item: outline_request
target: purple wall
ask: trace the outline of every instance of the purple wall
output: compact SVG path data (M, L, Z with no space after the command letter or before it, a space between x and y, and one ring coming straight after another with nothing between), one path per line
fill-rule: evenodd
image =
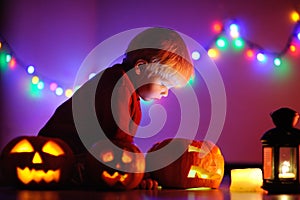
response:
M234 18L240 22L242 36L269 50L278 52L283 49L294 25L290 18L290 14L297 6L299 12L300 4L295 0L291 1L281 0L250 1L230 0L209 0L161 1L157 0L147 1L134 0L122 1L72 0L23 0L5 0L1 18L5 23L0 32L7 40L13 49L15 54L24 64L34 64L37 68L38 72L51 80L55 80L64 85L72 87L78 70L81 64L90 51L101 42L114 35L133 28L155 26L170 27L191 37L203 46L208 46L216 34L212 30L212 24L216 21L225 21ZM288 106L300 112L300 62L299 55L293 56L287 54L283 59L288 63L286 67L276 68L269 64L262 65L246 59L243 52L235 52L227 50L215 62L220 72L224 82L227 99L227 107L226 118L223 130L217 143L221 149L227 162L244 163L261 163L261 150L260 137L267 130L273 127L269 116L270 112L275 110L282 106ZM3 105L1 112L0 151L7 142L18 135L35 135L48 119L59 104L66 100L64 96L59 97L48 91L44 90L35 95L31 95L29 85L30 78L22 68L18 67L13 70L1 71L1 101ZM201 118L199 132L196 138L201 139L208 127L210 115L210 98L204 80L198 79L194 85L196 93L200 100ZM147 144L143 141L138 141L144 150L148 149L153 143L171 135L174 130L174 122L170 122L164 129L164 133L147 140ZM179 114L173 109L176 99L170 93L170 101L163 100L169 118ZM175 122L181 119L174 117Z

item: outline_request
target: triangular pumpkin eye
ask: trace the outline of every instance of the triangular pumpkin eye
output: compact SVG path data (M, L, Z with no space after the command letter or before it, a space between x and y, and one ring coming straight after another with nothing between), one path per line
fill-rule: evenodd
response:
M188 148L188 152L201 152L201 148L195 146L189 145Z
M51 155L57 156L64 155L64 152L62 148L56 143L52 141L49 141L43 146L42 151Z
M132 161L132 156L129 152L125 151L124 150L122 157L122 162L125 163L131 163Z
M13 149L9 152L12 153L18 153L29 152L33 152L34 150L33 146L32 146L28 140L24 139L20 141L13 147Z
M109 162L113 160L114 158L113 152L109 151L110 152L102 153L102 155L100 156L103 162Z

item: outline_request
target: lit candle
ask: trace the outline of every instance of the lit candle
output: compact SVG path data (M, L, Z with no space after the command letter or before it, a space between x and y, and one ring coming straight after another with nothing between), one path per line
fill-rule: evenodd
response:
M231 180L230 191L243 192L254 192L263 191L263 189L261 187L263 182L262 175L262 170L258 168L248 168L244 169L235 169L231 170Z
M279 179L280 178L293 179L295 178L295 174L290 172L290 162L288 161L283 161L283 163L281 165L281 173L278 174Z

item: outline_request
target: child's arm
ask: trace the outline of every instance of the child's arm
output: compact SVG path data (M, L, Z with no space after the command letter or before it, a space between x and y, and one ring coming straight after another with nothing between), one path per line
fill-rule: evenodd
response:
M114 118L118 127L115 137L117 139L133 142L133 138L136 133L141 117L140 103L137 94L127 87L117 87L112 99L112 110Z

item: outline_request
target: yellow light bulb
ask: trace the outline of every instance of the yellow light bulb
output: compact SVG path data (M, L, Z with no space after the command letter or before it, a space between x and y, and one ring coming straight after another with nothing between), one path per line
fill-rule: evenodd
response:
M299 18L299 13L298 13L295 11L293 11L291 15L291 19L295 22L299 21L300 17Z
M33 76L32 78L32 82L33 84L37 84L39 81L39 77L37 76Z
M208 52L208 56L212 58L216 58L218 55L218 51L215 49L209 49Z
M65 92L65 96L69 98L70 97L74 94L73 93L72 89L67 89Z
M296 46L294 45L290 45L290 47L289 48L291 52L295 52L296 50Z

